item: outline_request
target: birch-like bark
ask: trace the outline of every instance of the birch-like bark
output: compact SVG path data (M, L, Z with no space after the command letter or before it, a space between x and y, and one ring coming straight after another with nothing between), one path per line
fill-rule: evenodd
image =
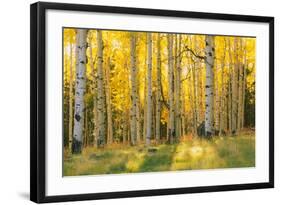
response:
M90 36L90 41L89 46L90 44L89 53L89 63L91 68L92 76L93 86L92 84L93 98L93 109L94 121L93 138L93 144L96 148L97 144L98 130L98 119L97 102L97 78L95 68L95 63L93 59L93 55L92 51L93 47L92 43L93 39L92 32Z
M168 135L168 139L171 144L174 142L175 134L175 130L174 111L175 113L174 106L174 81L173 56L173 35L171 34L167 34L167 38L168 44L167 43L168 55L168 70L169 86L168 90L169 102L169 124Z
M186 121L186 117L185 102L186 104L185 99L185 89L181 89L182 91L182 99L181 114L181 126L182 132L181 130L181 135L184 136L186 135L186 127L185 125Z
M88 118L87 108L85 105L85 109L84 113L85 111L84 125L85 125L84 128L84 135L83 144L85 148L88 144L88 122L87 124ZM84 92L87 93L87 90Z
M158 33L157 38L157 69L156 92L156 129L156 142L159 143L160 139L160 134L161 116L161 46L160 42L161 38L160 33Z
M194 112L193 116L194 120L193 124L194 128L194 135L197 136L197 132L198 116L198 80L198 63L199 63L197 58L193 59L194 63L193 62L192 70L193 94ZM198 43L196 37L197 36L193 36L193 42L195 50L199 49L198 48Z
M98 119L98 124L99 128L98 132L97 145L99 147L103 147L105 144L105 109L104 89L104 85L103 66L103 47L102 36L102 32L101 30L97 30L97 78L97 99Z
M234 38L234 47L235 59L234 66L232 72L232 109L231 113L232 117L232 128L231 132L233 135L236 134L237 128L237 122L238 100L237 89L238 91L237 81L238 77L237 73L239 68L238 60L237 43L238 38Z
M181 133L181 35L176 35L175 38L176 38L175 43L176 43L175 50L175 56L176 54L175 63L175 137L177 141L180 139Z
M136 130L137 134L137 143L140 143L141 139L141 110L140 105L141 107L140 102L140 95L139 90L140 92L139 85L139 73L137 59L136 57L136 74L137 72L136 79L136 90L137 88L136 97L136 119L137 123L136 127L137 131ZM136 48L137 46L137 33L136 35ZM137 57L137 53L136 51L136 55Z
M131 144L134 145L136 144L137 134L137 129L136 131L137 123L137 119L136 115L137 107L137 103L136 98L137 94L136 75L137 75L136 68L136 40L135 33L131 33L130 36L130 63L131 63L130 67L131 89L131 101L130 118L130 122L131 140Z
M232 127L232 90L231 92L232 88L232 76L233 62L231 52L231 45L229 37L228 40L228 46L229 44L228 48L229 62L229 66L228 83L228 130L231 135Z
M83 136L84 118L84 111L85 103L84 105L85 82L86 58L86 53L87 43L86 39L87 35L87 30L85 29L78 29L77 32L77 46L76 50L78 53L78 57L76 65L76 76L75 101L74 122L74 129L72 147L72 153L77 154L77 153L81 153L82 149Z
M224 78L225 72L224 74L225 61L226 45L225 46L226 42L224 39L224 49L223 56L221 62L221 84L222 84L221 88L220 105L220 113L219 130L219 135L221 136L223 130L224 132L225 128L225 96L225 85Z
M218 66L219 66L217 61L216 64L216 66L214 66L215 71L214 72L214 130L219 130L220 113L221 112L220 105L219 89Z
M247 57L246 44L244 49L243 56L243 81L242 96L242 109L241 113L242 112L241 123L242 129L244 126L244 119L245 115L244 117L245 107L245 99L246 83L246 75L247 61Z
M192 80L193 96L193 125L194 135L197 136L197 111L198 113L197 108L197 95L196 84L197 86L196 79L196 63L194 62L191 67L192 69Z
M106 96L106 100L107 118L107 144L112 144L113 140L113 128L112 117L111 100L111 93L110 76L110 57L108 57L106 68L106 73L105 71L106 79L106 93L105 91Z
M69 95L69 128L68 126L69 134L69 138L68 147L71 152L72 147L73 135L72 137L73 123L73 72L73 50L72 48L73 46L71 42L70 47L70 66L69 71L70 69L69 76Z
M152 130L151 124L152 126L152 42L151 33L147 33L147 108L146 106L147 114L147 119L146 123L147 127L146 134L146 145L148 145L149 147L150 143Z
M147 123L147 96L146 98L147 94L147 79L145 76L144 89L144 96L143 111L143 140L146 140Z
M94 147L97 147L99 129L98 128L98 111L97 107L98 107L97 99L97 95L95 92L94 94L93 104L94 108L93 112L94 116L94 131L93 129L94 133ZM95 85L96 89L97 88L96 86L98 85ZM97 91L97 89L94 90ZM96 77L95 80L96 81ZM98 83L94 83L96 84Z
M208 136L212 136L214 131L213 124L214 126L213 115L214 115L213 110L214 92L213 88L214 79L214 75L213 71L214 67L214 57L215 53L214 44L214 37L209 35L207 35L205 41L206 45L205 49L205 53L206 59L205 58L206 66L206 101L205 105L206 109L205 114L205 135Z
M237 131L240 131L241 127L241 123L242 101L242 89L243 79L242 81L243 73L243 66L241 60L240 62L239 54L237 54L238 56L238 71L237 69L238 77L238 101L237 120ZM242 51L242 39L241 39L239 44L240 48L239 47L240 52L239 53L243 52Z

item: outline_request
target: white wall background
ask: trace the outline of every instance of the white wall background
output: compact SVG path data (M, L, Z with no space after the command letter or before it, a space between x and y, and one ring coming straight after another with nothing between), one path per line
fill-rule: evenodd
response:
M1 1L0 12L0 112L0 204L32 204L29 200L29 4L35 1L9 0ZM118 6L139 7L180 10L239 14L275 16L275 77L276 81L275 86L275 105L281 104L281 95L279 91L281 84L281 71L277 68L281 66L280 55L281 16L280 7L277 0L234 0L230 1L220 0L202 0L198 1L192 0L173 0L169 1L159 0L97 0L93 1L89 0L80 1L76 0L60 0L61 2L94 4ZM246 204L279 204L281 191L281 165L280 161L281 149L281 141L279 137L281 132L278 128L281 121L281 107L275 106L275 141L276 189L227 192L196 194L150 197L93 201L75 202L71 202L67 204L132 204L136 205L141 204L198 204L218 205L225 204L229 205Z

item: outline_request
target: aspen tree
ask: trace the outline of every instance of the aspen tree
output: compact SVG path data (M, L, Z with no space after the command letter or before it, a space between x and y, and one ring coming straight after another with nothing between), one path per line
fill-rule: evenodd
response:
M151 33L147 33L147 73L147 104L146 111L147 115L146 126L146 145L149 146L150 144L151 137L152 131L152 42Z
M168 42L167 46L168 52L168 70L169 86L168 90L169 102L169 124L168 135L168 139L171 144L174 142L175 134L175 130L174 111L175 113L174 106L174 81L173 56L173 35L171 34L167 34L167 38Z
M205 41L206 46L205 48L205 52L206 60L205 58L206 66L206 101L205 105L206 109L205 114L205 135L208 136L212 136L214 132L213 123L214 123L213 119L214 115L213 110L214 92L213 87L214 79L214 75L213 71L214 67L214 57L215 53L214 42L214 37L209 35L207 35Z
M108 57L108 58L105 71L106 81L105 86L106 84L106 93L105 91L106 97L106 101L107 125L107 144L111 144L113 141L113 129L112 116L111 99L111 93L110 76L110 68L111 66L110 61L110 57Z
M72 134L73 126L73 72L73 50L72 48L73 46L71 42L70 47L70 58L69 75L69 108L69 128L68 126L69 139L68 146L70 151L71 151L73 138Z
M136 114L137 108L137 103L136 98L137 92L136 75L137 77L136 66L136 38L134 33L131 33L130 36L130 69L131 89L131 101L130 116L130 120L131 140L131 144L134 145L136 144L137 134L137 118Z
M97 99L98 125L98 129L97 146L102 148L105 144L105 108L104 89L104 82L103 63L103 47L102 36L102 32L101 30L97 30L97 78Z
M77 153L81 153L82 149L83 135L84 119L85 109L84 111L85 105L84 101L85 85L85 80L86 60L86 56L87 40L86 42L87 34L87 30L85 29L78 29L77 32L77 45L76 52L78 52L77 56L78 56L77 62L76 65L76 74L75 101L74 122L74 129L72 147L72 153L77 154Z
M160 33L158 33L157 36L157 72L156 89L156 126L156 138L157 144L160 140L160 134L161 116L161 47L160 43L161 39Z

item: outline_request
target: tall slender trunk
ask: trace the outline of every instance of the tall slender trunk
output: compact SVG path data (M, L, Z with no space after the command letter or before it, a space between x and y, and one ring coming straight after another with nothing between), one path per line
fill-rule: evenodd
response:
M208 136L212 136L214 132L213 123L214 123L213 119L214 115L213 111L214 91L213 87L214 79L214 75L213 71L214 65L214 57L215 53L214 42L214 38L213 36L207 35L205 40L206 46L205 50L206 60L205 59L206 65L206 101L205 108L206 106L205 117L205 135Z
M99 130L98 127L98 111L97 106L98 108L97 99L97 95L95 92L93 102L94 109L93 111L94 117L94 146L97 147L98 137ZM94 90L97 91L97 89Z
M219 130L219 134L220 136L225 129L225 120L226 122L225 115L225 90L224 75L225 75L224 71L225 61L226 45L225 46L226 42L224 38L224 49L223 56L221 62L221 88L220 105L220 113Z
M244 107L245 89L245 68L245 62L246 48L245 43L241 37L240 42L240 52L242 55L240 56L239 69L239 108L238 113L239 111L238 120L238 130L239 130L244 127Z
M218 66L219 66L217 61L216 64L216 66L214 66L215 70L214 71L214 128L215 130L219 130L220 113L221 111L220 104L219 89Z
M85 106L85 113L84 126L85 124L84 129L84 137L83 142L85 148L88 144L88 122L87 124L88 119L87 106ZM87 94L87 91L86 92Z
M137 123L137 119L136 115L137 107L137 103L136 98L137 94L136 75L137 77L136 62L136 40L135 33L131 33L130 36L130 61L131 65L130 67L131 89L131 99L130 118L130 122L131 140L131 144L134 145L136 144L137 136L137 129L136 131Z
M238 40L235 36L234 41L234 48L235 58L234 67L232 71L232 131L231 131L233 135L236 134L237 129L237 125L238 103L238 97L237 93L238 89L237 82L238 77L237 73L239 68L238 61L237 41Z
M232 78L233 62L231 52L231 45L229 37L228 40L229 48L228 46L229 62L229 67L228 84L228 124L229 122L228 128L230 134L232 131L232 104L233 106L232 99Z
M147 73L147 113L147 119L146 123L147 127L146 134L146 145L150 145L151 136L152 130L151 123L152 125L152 42L151 33L147 33Z
M112 117L111 100L111 93L110 76L110 68L111 66L110 61L111 61L109 56L108 58L106 68L106 73L105 71L106 79L106 93L105 91L106 96L106 100L107 118L107 144L111 144L113 141L113 128Z
M140 95L139 91L140 93L139 84L139 72L137 60L136 61L136 74L137 72L136 79L136 91L137 89L136 96L136 119L137 123L136 125L137 139L137 143L140 143L141 141L141 114ZM136 47L137 45L137 35L136 37ZM136 55L137 57L137 52Z
M70 74L69 79L70 79L69 82L69 125L68 129L69 133L69 138L68 147L71 152L73 138L72 134L73 126L73 72L73 50L72 48L73 46L71 42L70 47L70 66L69 71L70 69L69 76Z
M192 80L193 96L193 126L194 134L196 137L197 133L197 95L196 84L197 86L196 79L196 67L195 69L196 63L194 62L191 68L192 68Z
M99 129L98 133L97 146L99 147L103 147L105 144L105 111L104 107L105 105L104 92L104 88L103 59L103 47L102 36L102 32L101 30L97 30L97 60L98 58L97 65L97 99L98 119L98 123Z
M175 120L174 114L175 110L174 105L174 77L173 60L173 35L171 34L167 34L168 42L167 46L168 48L168 69L169 87L168 91L169 99L169 125L168 136L169 142L172 144L174 142L175 134Z
M197 90L198 84L197 80L198 72L198 67L197 69L198 63L198 59L196 58L193 63L192 69L192 73L193 91L193 106L194 110L193 117L193 123L194 129L193 127L194 133L194 135L197 136L197 132L198 116L198 88ZM193 44L195 49L197 50L198 48L196 36L193 36Z
M246 45L245 44L243 55L243 81L242 96L242 111L240 112L242 112L241 116L242 114L241 125L243 129L244 126L244 120L245 104L245 99L246 83L246 76L247 62L246 51L247 53L246 49Z
M181 135L184 136L186 135L186 129L185 125L186 121L186 117L185 102L186 104L185 99L185 89L182 89L182 99L181 114L181 126L182 132L181 130Z
M155 134L156 138L156 142L159 143L160 139L160 134L161 116L161 46L160 42L161 38L160 33L158 33L157 38L157 77L156 84L157 82L156 89L156 129L155 127L156 131Z
M175 137L177 141L180 139L181 133L181 81L181 57L181 35L175 35L175 45L176 43L175 50L175 92Z
M204 102L205 98L205 92L204 87L205 89L204 82L203 67L201 64L203 63L200 63L199 66L201 76L200 83L200 88L201 92L200 99L201 97L200 102L200 122L204 121L205 115L205 105L204 107L205 101Z
M242 122L242 116L243 98L243 74L244 76L243 69L244 69L243 64L243 60L240 60L240 59L244 57L242 56L244 55L240 56L239 61L239 68L238 72L239 76L238 83L239 87L238 90L238 115L237 124L238 122L237 129L239 132L242 127L243 127ZM240 52L238 53L243 53L243 40L244 39L240 38Z
M97 78L95 68L95 63L93 59L93 55L92 51L93 47L92 43L93 39L92 33L90 36L90 41L89 46L90 44L89 55L89 63L91 68L93 84L92 86L93 98L93 108L94 124L93 135L94 137L93 142L94 146L97 146L98 128L98 118L97 101Z
M144 142L146 139L147 123L147 96L146 98L147 94L146 95L147 91L147 79L145 76L144 89L144 96L143 111L143 138Z
M78 56L76 68L76 83L75 102L74 123L74 129L72 147L72 153L76 154L77 153L81 153L82 149L83 136L84 118L84 106L85 108L84 100L85 86L86 55L86 51L87 43L86 39L87 35L87 30L85 29L78 29L77 32L77 47L76 51L78 52Z

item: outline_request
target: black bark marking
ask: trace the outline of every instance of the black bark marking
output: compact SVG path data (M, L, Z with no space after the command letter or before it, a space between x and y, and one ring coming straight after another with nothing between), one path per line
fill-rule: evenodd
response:
M75 114L75 119L79 122L81 118L82 117L78 114Z
M208 55L212 57L212 52L208 52Z

